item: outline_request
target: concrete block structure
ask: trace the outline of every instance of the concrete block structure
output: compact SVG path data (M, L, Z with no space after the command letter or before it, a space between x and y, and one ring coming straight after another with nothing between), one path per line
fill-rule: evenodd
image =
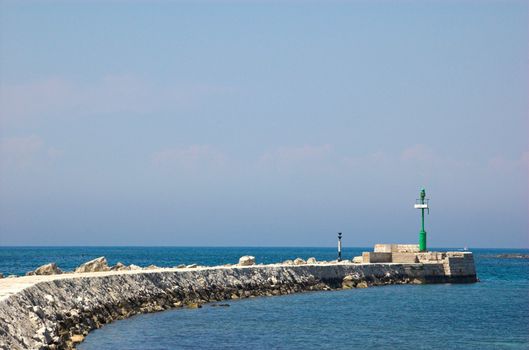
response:
M364 263L388 263L392 262L392 253L390 252L363 252L362 256L363 262Z
M391 262L396 263L418 263L417 254L418 253L398 252L395 252L391 253Z
M425 267L440 267L444 270L443 274L447 276L475 276L476 272L472 252L432 252L434 251L422 252L419 251L419 246L414 244L376 244L374 247L374 252L363 252L361 259L361 263L366 264L381 263L404 264L421 264ZM360 257L356 257L355 263L359 263Z
M401 253L418 253L419 251L419 245L417 244L376 244L374 247L374 252L380 252Z

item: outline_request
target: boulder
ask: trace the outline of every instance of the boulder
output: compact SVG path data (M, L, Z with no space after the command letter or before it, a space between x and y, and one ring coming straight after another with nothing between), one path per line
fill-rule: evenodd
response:
M306 264L316 264L317 262L316 258L312 257L311 257L309 258L308 258L306 262L308 263Z
M84 340L84 336L80 334L75 334L70 337L70 339L71 341L76 344L80 343Z
M111 271L118 271L129 270L132 269L128 266L127 266L120 262L119 261L116 265L110 268Z
M9 275L5 278L16 278L19 276L15 275Z
M85 263L81 265L77 268L75 269L75 273L99 272L105 271L109 271L110 269L108 265L107 261L105 257L101 257L94 259Z
M142 267L141 267L137 265L132 264L130 265L129 266L129 270L142 270Z
M242 266L250 266L255 264L255 257L251 256L242 256L239 260L239 265Z
M181 268L185 268L187 266L184 264L178 264L180 265L176 266L176 268L181 269Z
M368 285L366 281L362 281L360 282L355 286L358 288L368 288Z
M296 258L293 263L295 264L293 265L302 265L306 264L306 261L300 258Z
M57 267L56 263L48 263L50 264L46 264L39 267L33 271L26 273L27 276L36 275L51 275L62 274L63 272Z
M0 279L3 278L4 278L4 277L3 273L0 273Z
M159 269L159 267L155 265L152 264L144 268L147 270L152 270Z
M363 257L361 256L357 256L353 258L352 261L353 263L357 263L358 264L363 263Z
M185 306L191 309L202 308L202 305L198 302L189 302L185 304Z
M342 281L342 288L346 289L350 289L354 287L356 282L354 277L350 275L348 275L344 277Z
M286 260L281 264L288 265L292 265L295 263L291 260Z
M196 264L189 264L191 265L187 265L186 268L197 268L198 265Z

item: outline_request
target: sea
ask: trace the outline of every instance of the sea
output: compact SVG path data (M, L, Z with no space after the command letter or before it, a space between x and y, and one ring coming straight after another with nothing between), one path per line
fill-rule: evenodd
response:
M112 323L90 333L78 347L79 350L99 350L122 349L135 350L160 349L407 349L529 349L529 259L501 257L506 253L529 254L529 250L515 249L471 249L474 253L479 282L472 284L397 285L323 292L309 292L284 296L262 297L222 302L223 306L206 305L199 309L176 309L158 313L139 315ZM320 260L336 260L336 248L248 247L0 247L0 271L5 275L13 274L20 275L48 262L56 262L63 270L72 270L82 262L104 255L111 265L119 262L144 266L153 264L164 268L181 264L217 265L237 262L241 255L254 255L257 262L272 263L289 259L314 257ZM352 258L369 248L345 248L342 258Z

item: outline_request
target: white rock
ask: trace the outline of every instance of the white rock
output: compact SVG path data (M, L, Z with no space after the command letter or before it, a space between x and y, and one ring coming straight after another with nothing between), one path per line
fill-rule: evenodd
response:
M363 257L361 256L357 256L353 258L352 261L354 263L363 263Z
M63 272L57 267L56 263L48 263L50 264L46 264L39 267L33 271L26 273L27 276L36 275L51 275L62 274Z
M242 256L239 260L239 265L242 266L248 266L255 265L255 257L253 256Z
M186 268L197 268L197 264L189 264L191 265L187 265Z
M296 258L293 263L295 264L293 265L302 265L306 264L306 261L300 258Z
M316 264L317 262L316 258L312 257L311 257L309 258L308 258L306 262L308 263L306 264Z
M105 271L109 271L110 269L108 265L107 261L105 257L100 257L95 259L94 259L83 264L78 267L75 271L75 273L97 272Z
M141 270L143 269L139 266L132 264L130 266L129 264L129 269L132 270Z
M129 270L132 269L128 266L127 266L120 262L119 261L116 265L110 268L111 271L120 271Z

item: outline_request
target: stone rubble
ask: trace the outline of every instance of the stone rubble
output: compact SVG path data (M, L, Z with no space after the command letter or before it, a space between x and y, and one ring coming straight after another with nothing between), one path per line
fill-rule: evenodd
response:
M50 275L63 274L62 270L57 267L56 263L50 263L41 266L34 270L26 273L26 276L39 275Z
M110 270L113 271L122 271L131 270L130 266L127 266L120 262L119 261L116 265L111 267Z
M358 264L363 263L363 257L361 256L357 256L353 258L352 261L353 263Z
M306 263L307 262L303 259L301 258L297 258L293 261L294 265L305 265Z
M242 266L248 266L255 265L255 257L253 256L242 256L239 260L239 265Z
M110 268L105 257L100 257L95 259L94 259L82 264L77 268L75 269L75 273L99 272L104 271L110 271Z

